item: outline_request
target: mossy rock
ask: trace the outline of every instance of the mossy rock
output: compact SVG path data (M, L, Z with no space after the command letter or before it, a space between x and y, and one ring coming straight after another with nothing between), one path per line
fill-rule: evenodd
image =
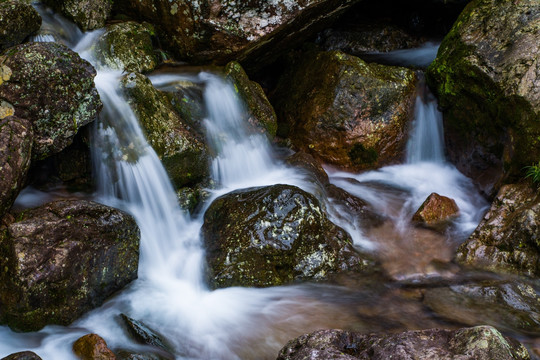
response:
M274 104L278 115L280 136L288 136L296 147L326 162L350 170L358 170L375 168L388 164L398 162L402 159L408 134L408 125L414 105L416 77L414 72L406 68L369 64L358 58L338 51L328 52L307 52L300 61L284 74L278 84Z
M202 230L205 245L211 285L218 288L233 286L262 287L281 285L295 281L326 279L330 274L346 271L356 271L365 272L373 270L373 263L368 257L357 252L352 246L352 240L346 232L329 221L317 199L313 196L296 187L288 185L276 185L267 187L238 190L222 196L212 203L205 214Z
M123 77L121 82L131 107L137 115L149 142L159 156L173 183L179 188L188 185L192 185L205 179L209 173L209 161L208 150L201 137L191 129L177 113L166 95L154 88L149 79L142 74L132 73Z
M157 65L158 61L152 45L152 37L154 34L154 29L150 24L146 23L141 24L132 21L113 24L108 26L105 32L100 38L96 46L95 52L97 59L110 68L130 72L140 72L140 73L152 71Z
M40 28L42 20L37 11L29 4L19 1L2 1L0 4L0 50L20 44L29 36L37 32Z
M106 21L111 15L113 1L109 0L44 0L43 3L49 6L75 23L84 31L92 30L104 27Z

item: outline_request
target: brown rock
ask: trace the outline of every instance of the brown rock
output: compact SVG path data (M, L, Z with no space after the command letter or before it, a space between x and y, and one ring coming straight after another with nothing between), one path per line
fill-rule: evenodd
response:
M435 193L431 193L413 216L412 221L428 227L437 227L447 222L458 215L459 209L456 203L453 199Z
M41 360L43 359L33 352L29 351L23 351L25 352L20 352L8 355L0 360Z
M76 355L82 360L117 360L115 355L107 346L105 340L96 334L88 334L78 339L73 345L73 350Z

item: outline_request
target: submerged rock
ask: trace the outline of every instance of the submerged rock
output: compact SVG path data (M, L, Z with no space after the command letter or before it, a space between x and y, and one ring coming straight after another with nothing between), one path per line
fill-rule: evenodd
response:
M138 73L132 73L125 76L121 82L125 92L128 96L128 101L137 115L149 142L160 158L172 181L178 188L201 181L208 176L209 166L208 150L201 137L188 126L180 116L176 113L174 108L170 103L166 95L155 89L148 78Z
M133 319L129 317L122 313L120 316L128 330L129 334L138 342L142 344L148 345L160 348L166 351L170 351L170 346L166 344L162 338L162 336L158 334L143 323L137 320Z
M435 329L411 331L395 334L363 334L340 330L320 330L310 334L303 335L291 341L280 351L277 360L325 360L329 359L342 360L369 359L377 360L390 359L400 360L415 359L421 360L434 359L444 360L459 359L494 360L512 359L528 360L530 357L525 347L516 341L504 336L495 328L488 326L478 326L456 330Z
M113 24L108 26L105 32L100 38L96 46L95 52L97 59L104 63L107 67L128 72L147 72L151 71L156 67L158 62L153 48L151 35L154 33L153 27L148 23L141 24L131 21Z
M0 64L2 75L0 82L0 97L2 118L6 117L5 109L12 109L6 113L28 120L32 123L34 131L34 143L32 151L33 160L42 159L60 151L71 143L79 128L93 121L96 117L102 105L93 81L96 72L91 65L65 46L54 43L27 43L8 49L0 58Z
M459 263L496 272L504 272L522 274L532 276L540 276L540 198L535 190L526 184L510 184L502 187L494 200L490 209L471 236L458 249L456 258Z
M33 352L29 351L23 351L25 352L20 352L9 355L1 359L2 360L41 360L43 359Z
M41 18L36 10L29 4L19 1L2 1L0 4L0 50L22 43L24 39L38 31L41 25Z
M352 247L350 236L327 219L318 201L311 195L296 187L288 185L276 185L267 187L237 190L216 199L205 213L202 231L206 249L206 254L212 285L218 288L232 286L245 286L264 287L285 284L295 280L324 279L331 273L347 271L368 271L373 263L365 256L360 254Z
M437 58L428 69L427 80L439 99L439 104L444 113L445 134L449 158L466 175L474 179L487 194L493 194L505 178L521 175L523 167L537 162L540 157L540 93L538 84L540 80L539 54L540 50L540 5L537 0L527 0L516 2L505 2L489 0L477 0L470 3L461 14L450 32L440 46Z
M275 137L277 128L277 120L275 112L272 106L266 96L261 86L257 83L250 80L244 70L238 62L229 62L225 68L225 74L227 79L231 81L237 94L241 100L246 106L246 121L256 129L259 133L265 133L271 139Z
M373 169L402 159L407 138L408 123L414 106L416 77L414 72L405 68L368 64L359 58L335 51L307 55L294 69L283 76L276 91L278 97L274 103L280 124L280 135L289 137L295 146L327 162L349 170Z
M437 229L441 229L447 223L459 215L459 209L456 203L453 199L435 193L431 193L412 217L412 221L426 227Z
M92 30L104 27L106 21L109 17L111 13L113 1L109 0L44 0L43 3L44 3L74 22L84 31Z
M73 351L79 359L84 360L116 360L116 356L107 346L107 344L103 338L96 334L88 334L78 339L73 345Z
M58 324L67 325L89 310L101 305L106 298L122 288L137 277L140 233L134 219L129 215L119 210L85 200L66 200L46 204L37 208L5 216L0 231L0 251L1 257L0 290L1 320L14 329L24 331L35 331L48 324Z
M0 120L0 217L9 210L24 184L28 170L30 166L31 153L33 138L33 132L31 123L26 120L11 116Z

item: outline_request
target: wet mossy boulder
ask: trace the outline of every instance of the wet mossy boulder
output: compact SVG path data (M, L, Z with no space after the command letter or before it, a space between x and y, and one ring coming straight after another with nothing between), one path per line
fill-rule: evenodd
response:
M453 199L435 193L431 193L422 204L412 217L412 222L425 227L436 229L444 229L445 225L448 225L450 221L456 218L459 214L459 209L456 203Z
M523 167L537 162L540 157L540 94L538 85L540 80L540 20L540 3L536 0L527 0L515 2L488 0L475 0L468 4L441 45L436 59L428 69L427 76L428 83L439 99L439 104L444 114L445 133L449 159L466 175L476 180L486 194L494 195L502 183L521 176Z
M0 4L0 50L20 44L29 36L37 32L40 28L42 20L37 11L29 4L19 1L2 1Z
M0 217L9 210L18 194L24 185L30 165L33 139L33 132L31 123L29 121L12 116L0 120Z
M434 329L409 331L393 334L363 334L340 330L321 330L301 336L289 342L279 353L277 360L325 360L329 359L340 360L371 359L377 360L390 359L411 359L426 360L430 359L449 360L453 359L500 360L506 359L529 360L530 356L526 348L517 341L502 335L497 329L489 326L477 326L470 328L464 328L456 330Z
M110 17L112 8L113 1L109 0L44 0L43 3L49 6L76 24L84 31L92 30L104 27L106 20Z
M540 277L540 197L537 191L526 184L509 184L502 187L494 200L490 209L471 236L458 248L456 259L460 263L474 267L497 272L512 273Z
M76 340L73 345L73 351L78 358L82 360L116 360L116 356L108 347L106 342L103 338L96 334L88 334Z
M33 161L42 159L60 151L70 144L79 128L95 120L102 105L93 81L96 71L88 62L80 58L79 55L62 45L54 43L26 43L6 50L0 58L0 118L12 115L28 120L32 123L34 131L34 142L32 152Z
M351 238L345 231L329 221L315 197L294 186L288 185L273 185L275 186L237 190L217 198L210 206L205 214L202 228L211 285L217 288L233 286L262 287L279 285L304 280L323 280L331 274L346 271L357 271L364 272L372 270L373 263L368 257L357 252L352 246Z
M414 106L416 77L414 72L406 68L369 64L358 58L338 51L306 53L302 60L282 77L275 92L277 95L274 103L279 123L278 135L289 137L293 145L325 162L350 170L358 170L374 168L402 160L408 132L408 125Z
M41 360L43 359L33 352L29 351L24 351L22 352L14 353L7 356L1 359L2 360Z
M65 200L53 202L33 209L5 215L0 230L0 263L2 270L0 274L0 318L2 322L19 331L36 331L49 324L67 325L88 311L101 305L107 298L136 278L138 265L140 233L133 217L117 209L84 200Z
M146 23L142 24L132 21L112 24L108 26L105 32L100 38L96 46L95 52L97 59L110 68L130 72L148 72L153 70L157 65L158 61L152 45L152 37L154 33L154 29L150 24Z
M149 142L160 158L174 184L179 188L183 186L194 184L203 180L208 176L209 160L207 147L200 136L188 126L180 116L176 113L167 96L155 88L146 76L136 73L130 73L122 78L121 82L124 90L128 96L128 101L137 115Z

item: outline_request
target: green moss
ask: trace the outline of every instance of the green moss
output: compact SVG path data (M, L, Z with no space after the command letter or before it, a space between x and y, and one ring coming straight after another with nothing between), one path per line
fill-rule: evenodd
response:
M367 164L373 164L377 162L378 158L378 154L375 149L371 147L367 148L361 143L355 143L352 147L348 154L350 158L353 163L358 165Z

